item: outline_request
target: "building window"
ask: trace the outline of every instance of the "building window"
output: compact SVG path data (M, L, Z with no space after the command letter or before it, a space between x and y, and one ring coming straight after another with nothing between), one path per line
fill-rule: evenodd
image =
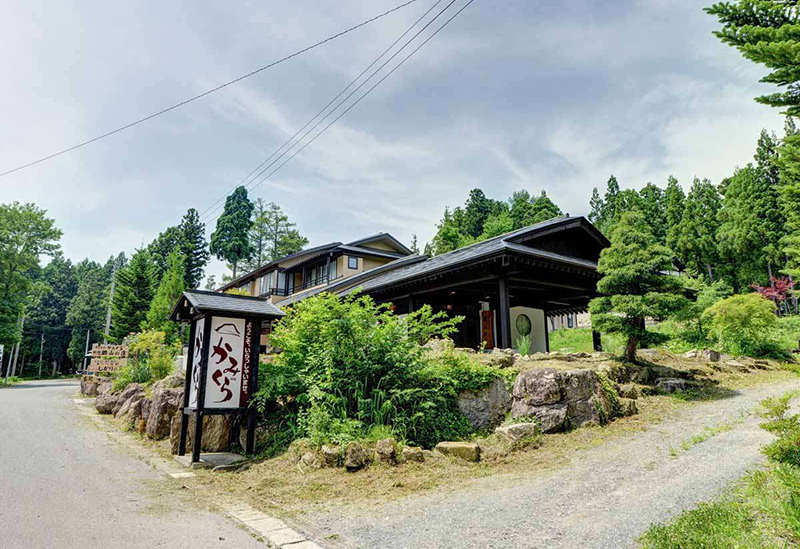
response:
M328 274L329 276L329 281L334 280L337 276L336 272L337 270L337 263L335 259L331 261L330 266L330 270Z
M358 257L348 256L348 268L350 269L357 270L358 268Z

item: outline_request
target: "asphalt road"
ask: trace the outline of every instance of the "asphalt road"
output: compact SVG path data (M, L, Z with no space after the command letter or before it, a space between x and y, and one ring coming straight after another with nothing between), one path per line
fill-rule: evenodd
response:
M25 383L0 390L0 549L187 548L228 548L245 549L266 547L225 518L195 506L181 489L180 481L169 479L113 441L79 412L72 399L77 396L78 384L73 381L43 381Z
M672 419L631 436L609 442L575 455L570 465L551 474L532 476L499 475L475 480L470 486L386 503L376 500L360 508L342 508L303 517L317 526L320 538L334 534L355 547L390 549L625 549L637 547L637 538L654 523L660 523L719 494L750 469L764 462L759 449L773 437L758 427L759 419L752 413L762 399L800 388L800 378L785 382L744 390L732 397L691 407ZM691 437L725 425L704 442L684 445Z

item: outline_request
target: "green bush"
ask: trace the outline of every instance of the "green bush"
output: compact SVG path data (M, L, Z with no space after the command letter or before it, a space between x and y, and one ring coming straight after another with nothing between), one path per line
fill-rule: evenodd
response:
M756 293L736 295L717 302L706 310L702 317L709 337L715 344L718 350L737 355L760 356L773 356L780 353L774 334L778 324L774 303Z
M762 449L763 453L771 460L779 463L800 466L800 414L788 415L791 400L797 397L797 392L789 392L780 397L766 399L760 403L758 415L768 421L761 424L762 428L778 436L778 439L769 444Z
M322 293L294 305L271 334L271 344L282 351L274 359L261 365L259 389L252 402L260 412L264 423L273 426L291 424L293 438L306 438L315 444L330 442L341 443L391 433L398 438L429 447L444 439L459 439L471 434L470 426L458 410L456 398L459 391L480 389L504 374L499 370L480 364L469 355L452 351L433 354L420 346L432 337L443 337L455 330L460 318L449 318L443 313L435 313L427 306L402 318L395 316L388 305L377 305L369 297L343 298ZM274 443L288 445L290 437L276 438Z
M176 341L171 345L165 345L165 332L151 330L133 334L129 338L128 344L129 348L129 358L128 365L120 370L117 374L114 383L114 390L123 390L131 383L145 383L158 381L168 376L172 370L174 357L181 351L181 341Z

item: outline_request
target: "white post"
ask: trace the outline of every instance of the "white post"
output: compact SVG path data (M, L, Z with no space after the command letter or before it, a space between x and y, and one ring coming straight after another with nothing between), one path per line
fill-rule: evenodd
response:
M19 355L19 349L21 344L22 336L24 329L25 317L21 315L20 322L20 338L17 342L15 346L13 360L13 365L11 365L12 371L12 376L16 376L16 369L18 361Z
M43 352L44 336L43 331L41 334L40 352L39 369L38 374L38 378L41 379L42 371Z
M87 332L85 348L84 356L83 361L83 370L85 373L86 367L86 357L88 353L88 349L90 338L90 334L91 330L90 328Z
M4 349L4 345L0 344L0 372L2 372L3 359ZM7 368L6 373L6 385L8 385L8 372L9 370Z

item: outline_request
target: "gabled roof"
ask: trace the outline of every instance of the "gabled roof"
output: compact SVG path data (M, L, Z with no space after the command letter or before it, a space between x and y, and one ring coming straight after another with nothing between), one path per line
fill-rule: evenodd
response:
M360 287L361 291L367 292L452 268L476 260L505 252L518 253L589 270L596 270L596 263L589 261L517 244L515 240L532 237L539 233L545 233L552 229L566 229L579 226L585 229L604 246L608 246L608 241L589 221L582 217L561 217L542 222L461 248L451 252L432 257L425 261L398 268L364 282ZM359 290L355 287L344 290L343 295Z
M285 313L275 305L263 298L196 290L184 291L173 308L170 316L170 320L189 320L192 315L190 311L192 309L201 314L223 314L227 313L236 316L246 316L267 319L281 318Z
M358 246L368 247L366 245L372 242L384 240L387 241L394 246L405 255L412 255L414 252L407 247L389 233L383 232L384 233L379 233L348 243L348 246Z

